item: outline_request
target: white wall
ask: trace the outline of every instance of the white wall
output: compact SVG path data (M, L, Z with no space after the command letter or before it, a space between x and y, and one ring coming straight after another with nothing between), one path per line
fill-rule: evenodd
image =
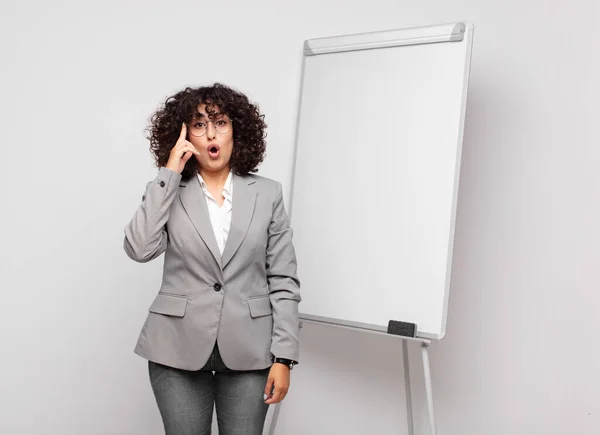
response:
M0 433L30 435L161 434L160 420L147 379L145 361L132 354L134 343L159 282L162 260L144 265L132 263L122 252L123 228L140 201L145 183L155 175L142 131L151 112L163 98L184 86L222 81L243 90L260 103L269 123L268 157L260 173L282 181L288 193L303 40L314 37L468 20L476 25L465 135L453 283L447 337L432 347L433 386L440 435L568 434L589 435L600 433L599 322L600 212L600 139L597 127L600 67L599 9L595 0L576 0L571 2L475 0L429 2L334 0L226 2L157 1L41 2L4 2L0 8L2 184L3 188L1 269L3 302L0 320ZM302 333L302 364L293 372L292 389L281 409L277 435L402 433L405 422L400 344L388 338L306 325ZM422 403L418 348L410 348L415 399ZM422 406L417 407L418 429L427 429Z

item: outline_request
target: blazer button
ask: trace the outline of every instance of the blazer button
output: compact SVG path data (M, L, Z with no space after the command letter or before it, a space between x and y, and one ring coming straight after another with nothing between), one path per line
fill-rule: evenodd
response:
M215 283L213 286L213 289L218 292L219 291L220 291L222 287L219 283Z
M160 184L161 187L164 187L165 186L165 182L163 181L161 181Z

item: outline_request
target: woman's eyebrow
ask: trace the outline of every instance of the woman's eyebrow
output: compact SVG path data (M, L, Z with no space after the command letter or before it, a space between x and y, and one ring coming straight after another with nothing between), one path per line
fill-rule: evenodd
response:
M194 115L194 119L206 118L207 116L203 113L197 113ZM224 113L220 112L216 112L211 115L214 117L219 117L224 115Z

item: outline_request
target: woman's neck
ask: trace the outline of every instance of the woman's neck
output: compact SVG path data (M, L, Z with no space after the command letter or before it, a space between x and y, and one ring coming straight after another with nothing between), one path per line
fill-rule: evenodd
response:
M212 188L220 190L224 186L230 171L230 167L226 167L218 171L206 171L202 169L199 171L202 178L209 188Z

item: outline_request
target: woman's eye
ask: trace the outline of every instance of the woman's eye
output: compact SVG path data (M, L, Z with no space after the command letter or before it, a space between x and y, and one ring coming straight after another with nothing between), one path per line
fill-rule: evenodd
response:
M226 125L226 121L222 120L218 120L220 121L217 121L217 124L220 126Z

